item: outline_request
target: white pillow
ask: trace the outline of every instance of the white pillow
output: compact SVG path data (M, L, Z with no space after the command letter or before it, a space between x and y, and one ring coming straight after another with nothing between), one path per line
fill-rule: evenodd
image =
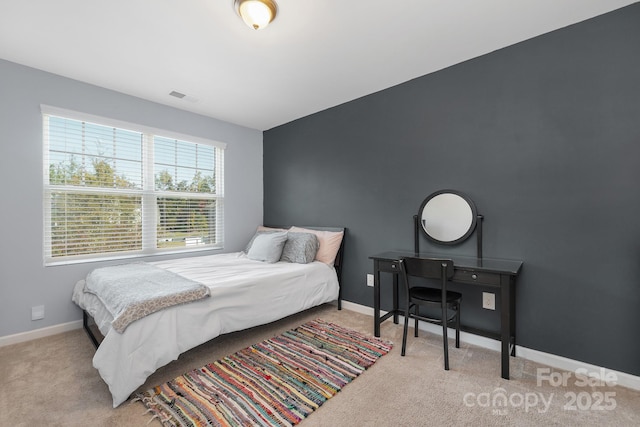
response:
M247 255L250 259L272 263L279 261L285 244L287 239L287 231L283 232L276 232L272 233L258 234L253 241Z

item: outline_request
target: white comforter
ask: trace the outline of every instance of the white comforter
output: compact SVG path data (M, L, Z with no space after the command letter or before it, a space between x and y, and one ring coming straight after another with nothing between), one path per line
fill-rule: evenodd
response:
M208 286L211 290L211 297L202 300L165 309L132 323L122 335L110 327L111 317L95 296L83 292L84 281L79 281L74 290L73 301L92 315L105 338L95 353L93 363L112 393L114 408L122 403L157 369L176 359L181 353L223 334L271 322L323 303L338 299L339 286L334 268L318 261L308 264L300 264L280 262L273 264L249 260L243 252L153 262L158 266Z

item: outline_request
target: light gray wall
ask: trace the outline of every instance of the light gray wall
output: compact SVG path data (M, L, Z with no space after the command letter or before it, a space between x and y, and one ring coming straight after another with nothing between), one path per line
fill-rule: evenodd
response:
M45 104L228 143L225 155L225 251L233 251L242 249L263 217L262 146L262 132L164 106L5 61L0 60L0 180L2 187L0 202L0 337L81 319L81 312L71 301L72 286L92 268L106 263L93 263L68 266L43 267L42 242L43 231L42 198L42 123L40 105ZM45 319L31 322L31 306L45 305Z
M484 256L524 260L524 266L517 285L517 332L519 345L640 376L640 218L640 2L621 10L542 36L267 131L264 138L265 223L339 225L348 227L344 265L344 299L372 307L372 290L365 285L365 274L373 271L369 255L388 250L412 249L412 218L428 193L448 187L468 193L485 217ZM481 309L481 290L463 289L463 322L498 329L499 314ZM423 250L474 255L475 238L454 248L435 246L423 240ZM391 308L391 292L383 295L383 309Z

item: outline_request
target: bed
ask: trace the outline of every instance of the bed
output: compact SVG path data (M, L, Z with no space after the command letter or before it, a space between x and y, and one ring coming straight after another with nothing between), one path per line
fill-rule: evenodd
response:
M132 322L121 332L115 329L116 316L101 297L89 290L87 284L93 271L83 280L78 281L74 288L72 299L83 311L84 327L97 348L93 360L93 365L108 386L113 398L113 407L119 406L156 370L174 360L182 353L220 335L268 323L324 303L336 301L341 310L340 282L345 229L330 227L293 227L284 232L291 237L303 233L314 234L317 239L317 256L307 263L284 261L285 251L277 262L255 259L256 248L266 235L282 234L282 229L260 227L245 251L230 253L183 258L147 263L153 266L205 286L209 296L194 301L164 308ZM327 252L328 242L334 247Z

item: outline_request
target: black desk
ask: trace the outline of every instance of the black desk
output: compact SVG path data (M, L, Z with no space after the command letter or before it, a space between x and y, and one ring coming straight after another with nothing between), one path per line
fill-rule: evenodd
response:
M475 257L454 256L429 253L419 253L420 257L453 259L454 265L454 274L452 282L489 287L494 287L500 289L501 315L501 333L497 334L466 326L460 327L464 331L500 340L501 344L501 354L502 378L509 379L509 355L515 356L515 347L516 341L515 330L515 282L522 265L521 261L484 258L480 260ZM385 252L369 257L374 263L374 333L376 337L380 337L380 323L392 316L396 325L398 321L398 314L405 314L398 306L398 282L399 266L398 261L403 257L410 257L415 256L415 252ZM393 273L393 309L383 316L380 316L380 272Z

